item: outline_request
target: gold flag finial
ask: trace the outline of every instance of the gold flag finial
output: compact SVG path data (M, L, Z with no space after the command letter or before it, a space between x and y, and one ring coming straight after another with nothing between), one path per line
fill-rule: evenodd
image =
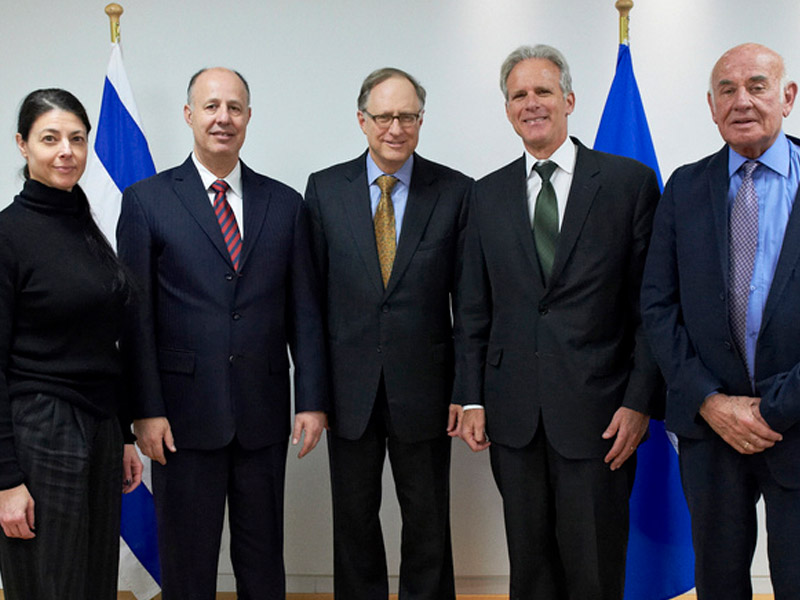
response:
M620 16L620 44L629 45L629 14L634 4L633 0L617 0L615 6L619 12Z
M120 39L120 17L123 12L122 6L116 3L110 3L105 7L105 11L110 20L111 34L111 39L112 43L118 43Z

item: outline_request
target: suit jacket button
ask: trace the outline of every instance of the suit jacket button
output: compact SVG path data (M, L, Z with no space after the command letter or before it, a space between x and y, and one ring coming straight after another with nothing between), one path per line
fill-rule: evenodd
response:
M229 364L233 364L235 359L234 355L230 355L228 358Z
M378 353L382 353L382 346L378 345L376 350L377 350Z
M549 313L549 308L545 305L540 305L538 310L539 314L543 316Z
M240 313L236 312L235 311L232 315L232 319L236 321L238 321L241 317Z
M226 273L225 278L228 281L232 281L234 278L233 274L229 273Z
M388 304L384 304L381 309L383 313L388 313L390 310L390 308Z
M732 350L732 345L729 341L725 341L724 344L725 348L728 350Z

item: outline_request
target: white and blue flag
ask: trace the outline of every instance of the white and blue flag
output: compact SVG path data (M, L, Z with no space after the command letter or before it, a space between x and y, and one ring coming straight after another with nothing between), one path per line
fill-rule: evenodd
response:
M122 191L128 186L156 172L144 134L124 67L119 43L113 43L110 60L104 86L93 151L81 185L86 192L99 226L112 245L116 248L115 231L120 211ZM160 592L160 574L157 545L155 515L152 495L150 489L150 460L142 456L145 467L142 484L129 494L123 495L121 529L120 574L120 589L131 590L138 600L149 600Z

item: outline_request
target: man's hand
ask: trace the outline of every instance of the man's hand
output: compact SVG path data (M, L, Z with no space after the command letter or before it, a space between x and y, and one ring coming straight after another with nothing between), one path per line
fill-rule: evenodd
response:
M461 405L451 403L449 407L449 412L446 432L451 437L461 437L461 428L463 416L463 409Z
M137 438L137 442L142 452L152 460L156 461L163 465L167 464L164 449L165 445L169 451L173 453L177 451L169 423L166 417L154 417L134 420L134 433Z
M125 444L123 458L123 483L122 492L125 494L132 492L141 482L143 470L143 465L134 445L135 444Z
M620 468L635 451L648 428L649 422L649 416L629 408L620 407L615 412L609 425L602 435L602 439L616 438L612 447L604 458L606 464L610 463L610 467L612 471Z
M7 537L12 538L31 539L35 537L34 528L34 501L24 483L16 487L0 491L0 525Z
M485 433L485 410L476 408L463 411L461 416L460 431L460 436L475 453L484 450L491 445Z
M726 442L741 454L752 454L764 451L783 439L781 434L771 429L761 415L759 407L761 399L747 396L730 396L719 392L708 397L701 406L699 413L718 435Z
M297 445L300 440L301 436L305 431L305 435L302 447L298 454L298 458L302 458L314 449L321 437L322 433L327 427L327 414L321 411L306 411L300 412L295 415L294 427L292 435L292 445Z

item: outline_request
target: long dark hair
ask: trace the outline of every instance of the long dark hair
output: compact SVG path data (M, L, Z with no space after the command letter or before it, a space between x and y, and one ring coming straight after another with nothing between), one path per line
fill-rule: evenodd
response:
M88 134L91 127L85 108L75 96L66 90L56 88L37 89L26 96L19 109L17 131L23 140L27 141L34 122L42 115L53 110L60 110L71 113L81 120ZM82 204L83 213L82 224L83 234L91 252L116 273L112 291L122 291L126 302L130 295L130 279L108 241L97 225L92 215L90 206L84 194L77 185L79 191L75 194ZM26 180L31 178L27 164L22 171Z

